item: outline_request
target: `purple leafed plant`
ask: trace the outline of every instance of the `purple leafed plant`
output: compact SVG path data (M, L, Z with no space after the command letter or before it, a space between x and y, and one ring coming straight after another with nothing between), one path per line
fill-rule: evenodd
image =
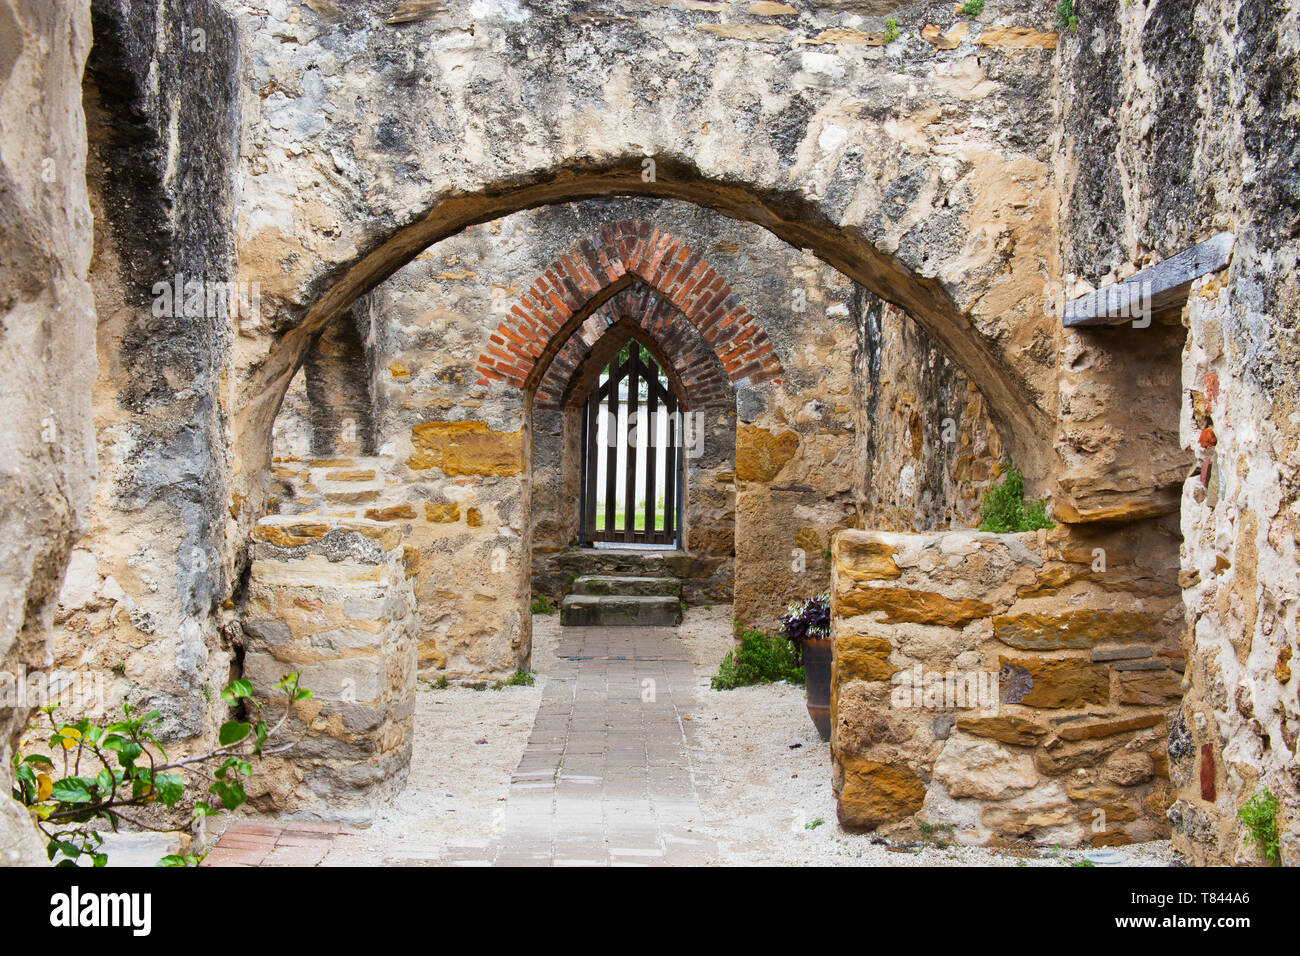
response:
M785 613L779 617L781 625L780 633L793 645L801 657L801 643L805 640L827 638L830 633L830 614L829 593L824 594L802 601L789 604Z

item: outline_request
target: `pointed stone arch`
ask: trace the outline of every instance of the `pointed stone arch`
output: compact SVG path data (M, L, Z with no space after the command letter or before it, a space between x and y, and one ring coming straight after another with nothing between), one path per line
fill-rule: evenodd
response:
M500 382L524 389L534 389L574 331L612 298L638 280L657 291L709 344L733 386L745 386L778 379L783 371L772 342L725 279L700 254L670 234L643 220L622 220L605 225L558 259L533 282L490 338L476 363L480 386Z

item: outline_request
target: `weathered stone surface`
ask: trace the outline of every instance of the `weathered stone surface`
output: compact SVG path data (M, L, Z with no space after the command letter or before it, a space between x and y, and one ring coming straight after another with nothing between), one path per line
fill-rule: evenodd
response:
M680 623L682 616L680 599L674 596L658 595L598 595L573 593L565 597L560 605L561 621L565 626L665 626L672 627Z
M260 809L330 815L347 814L358 822L403 785L409 763L417 660L415 634L416 602L402 535L380 533L387 525L364 520L329 518L306 534L285 518L267 522L270 537L292 546L258 545L288 557L284 560L255 559L250 569L244 632L243 676L252 683L255 698L269 701L275 682L294 671L313 696L295 704L287 735L296 742L290 753L267 758L249 787L250 801Z
M857 581L896 579L902 574L894 559L897 549L886 542L842 534L837 536L834 550L837 571L850 579Z
M1013 801L985 808L982 814L982 824L996 833L1011 840L1029 840L1042 844L1077 845L1084 837L1084 829L1076 819L1074 805L1068 798L1059 784L1054 783L1029 792Z
M1116 736L1068 743L1058 740L1049 742L1037 750L1035 757L1037 769L1046 776L1058 775L1083 768L1094 767L1100 764L1106 756L1124 743L1124 738Z
M0 7L0 218L0 354L7 372L0 384L4 421L0 428L0 672L39 672L49 665L50 627L68 556L85 526L96 468L90 395L95 375L96 306L87 279L92 253L91 213L86 186L87 141L81 79L91 41L89 5L63 0L11 0ZM20 805L10 799L10 756L28 722L29 710L0 705L0 786L6 806L0 812L0 863L45 864L43 844Z
M958 730L971 735L990 738L1010 744L1022 746L1034 746L1049 732L1046 727L1029 718L1012 715L1007 716L971 718L967 717L958 718L956 725Z
M1134 647L1102 648L1093 648L1089 655L1089 659L1094 662L1102 662L1139 659L1150 657L1151 653L1151 648L1147 646L1138 646Z
M1003 658L999 660L1005 676L1007 666L1027 672L1032 684L1028 689L1016 694L1014 702L1028 706L1054 709L1083 707L1089 704L1107 704L1109 696L1109 676L1107 668L1075 659L1057 659L1034 657ZM1004 701L1009 699L1004 679Z
M852 758L843 762L843 782L837 805L838 820L844 826L872 828L907 818L921 809L925 795L925 786L916 774L902 766L886 764L864 759Z
M1144 751L1124 749L1114 752L1107 757L1102 774L1103 778L1109 782L1123 786L1131 786L1143 783L1151 779L1154 774L1154 763L1150 755Z
M1021 751L1011 751L994 743L954 733L947 741L933 767L933 778L946 788L949 795L955 798L972 798L1000 800L1032 788L1039 781L1032 754Z
M368 519L378 521L384 521L409 520L417 517L416 510L410 505L404 504L385 508L377 508L367 509L364 516Z
M1008 645L1024 650L1082 649L1094 647L1103 642L1127 641L1150 642L1158 638L1156 631L1157 622L1152 615L1139 612L1081 609L1055 613L1031 613L994 617L994 637Z
M1017 48L1034 48L1055 49L1057 45L1057 34L1053 32L1043 32L1021 27L995 27L984 29L975 39L975 43L983 46Z
M453 503L438 503L426 502L425 507L427 520L433 523L453 523L460 520L460 507Z
M524 468L481 448L441 473L409 431L421 418L469 416L535 450L524 390L475 377L499 321L545 269L506 268L532 241L505 220L531 206L533 228L586 216L545 205L600 207L600 225L677 197L756 222L802 248L785 259L702 216L697 249L727 257L746 305L763 282L790 313L799 288L827 334L751 309L783 372L759 402L745 401L747 423L798 443L769 479L726 496L730 466L692 477L691 540L709 544L686 560L721 591L735 567L746 612L820 590L831 569L809 546L854 523L913 530L967 523L999 462L1015 459L1076 533L1140 554L1151 575L1002 575L994 555L922 554L900 574L953 576L916 590L983 600L1003 614L1017 586L1035 615L1083 605L1147 612L1159 623L1151 658L1105 669L1122 700L1163 709L1177 679L1158 670L1176 625L1165 578L1176 569L1186 593L1187 733L1208 749L1212 814L1191 770L1178 812L1180 846L1196 861L1230 862L1238 841L1233 803L1267 782L1294 819L1300 798L1292 768L1298 720L1293 671L1297 467L1300 352L1278 319L1296 314L1296 18L1262 3L1077 4L1079 31L1048 34L1039 8L1017 0L972 20L935 8L919 39L890 41L852 5L652 5L603 20L487 5L462 37L433 3L264 5L96 0L96 62L82 87L83 30L63 30L66 6L12 0L3 96L4 328L10 368L26 370L7 396L11 430L5 665L44 659L43 632L91 469L83 375L94 358L87 297L75 294L91 249L82 185L94 190L101 488L83 561L58 612L59 654L100 667L121 659L168 708L169 734L209 737L215 715L195 691L230 669L228 621L245 573L275 547L312 547L284 530L248 549L248 534L264 506L383 514L434 497L449 511L416 524L393 579L417 575L427 660L499 667L527 659L527 543L540 529ZM1231 260L1189 287L1184 314L1086 333L1062 329L1053 307L1203 241L1226 223L1236 232ZM172 270L260 282L266 308L250 315L162 318L147 308L151 281ZM267 469L274 420L298 368L329 394L296 468ZM387 417L388 469L403 472L409 439L419 490L320 488L378 447L373 416ZM594 290L554 278L537 287L565 322ZM84 93L100 168L82 176L79 99ZM197 24L212 44L205 57L174 55ZM738 383L771 370L730 357L726 373ZM497 336L498 359L516 362L521 344ZM988 628L976 617L960 638L980 643ZM587 267L602 290L601 245ZM890 115L860 111L860 103L892 103ZM725 308L708 329L739 324ZM308 623L285 612L293 640Z
M576 579L572 586L573 593L584 595L668 595L680 598L681 583L679 578L635 575L586 575Z
M843 633L836 637L834 647L835 663L840 680L886 681L899 669L888 662L891 649L889 639L853 633Z
M481 421L429 421L412 427L411 442L415 451L407 460L408 467L419 470L438 468L449 476L470 475L510 476L520 474L523 468L523 431L505 432L494 431Z
M790 430L776 434L757 426L742 424L736 428L735 474L739 481L768 483L774 480L783 467L794 457L799 447L799 436Z
M992 614L992 606L981 601L968 598L949 598L939 593L892 587L854 587L846 589L842 585L835 595L836 612L845 616L875 612L883 612L879 620L885 623L914 623L956 628Z
M1155 713L1098 722L1084 723L1080 722L1067 724L1061 727L1057 733L1063 740L1072 741L1098 738L1156 726L1164 722L1163 714Z

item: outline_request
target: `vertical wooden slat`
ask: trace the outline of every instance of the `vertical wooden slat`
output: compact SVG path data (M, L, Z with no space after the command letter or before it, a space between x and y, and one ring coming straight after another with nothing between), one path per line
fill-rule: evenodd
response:
M665 510L664 533L666 542L674 540L676 524L676 468L678 437L678 409L676 396L670 392L667 398L666 405L668 418L667 443L665 450L666 473L665 478Z
M685 476L686 469L685 429L683 425L683 440L679 442L680 446L677 450L675 461L676 473L676 502L675 506L676 522L676 533L673 544L678 544L682 540L684 516Z
M619 387L619 372L617 356L611 362L609 369L609 390L607 398L606 468L604 522L604 530L607 540L613 540L616 509L617 456L619 421L618 417L619 407L618 395Z
M657 460L658 416L658 366L652 361L648 363L647 376L650 382L648 391L647 410L648 433L647 437L646 464L645 533L647 542L659 542L656 525Z
M638 450L632 439L634 432L638 407L638 394L644 367L640 360L639 344L634 340L629 343L629 361L627 413L628 435L625 468L625 497L624 510L625 518L624 541L633 542L635 538L636 494Z
M585 481L583 491L583 529L585 539L583 543L594 540L598 530L596 526L596 514L598 467L598 452L599 444L597 438L599 402L598 389L589 396L584 408L584 429L586 445L582 446L585 466Z

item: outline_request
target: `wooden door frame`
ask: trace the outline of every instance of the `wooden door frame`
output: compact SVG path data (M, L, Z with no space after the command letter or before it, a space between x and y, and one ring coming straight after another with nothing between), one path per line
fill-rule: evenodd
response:
M565 404L577 407L579 423L579 498L578 545L591 548L596 542L654 544L667 548L682 548L685 538L685 488L687 471L680 429L686 405L678 376L659 345L629 318L613 325L593 348L579 375L575 375ZM606 529L594 532L596 497L589 486L598 472L595 455L599 452L595 437L601 398L614 404L615 386L624 380L629 372L645 369L645 359L635 355L640 368L634 368L632 355L603 386L600 379L621 350L630 343L643 348L667 381L661 395L648 388L648 393L668 406L667 448L674 455L672 465L665 469L665 527L654 534L664 536L663 540L648 541L646 532L635 532L635 493L636 471L625 468L625 480L633 493L625 493L624 530L614 532L608 505L615 469L607 457L606 476ZM648 442L646 458L636 455L637 467L655 468L658 447ZM628 411L629 417L636 414L637 402L634 395ZM606 453L617 461L617 444ZM653 501L647 493L647 509L653 514ZM655 482L649 482L648 490L653 491Z

